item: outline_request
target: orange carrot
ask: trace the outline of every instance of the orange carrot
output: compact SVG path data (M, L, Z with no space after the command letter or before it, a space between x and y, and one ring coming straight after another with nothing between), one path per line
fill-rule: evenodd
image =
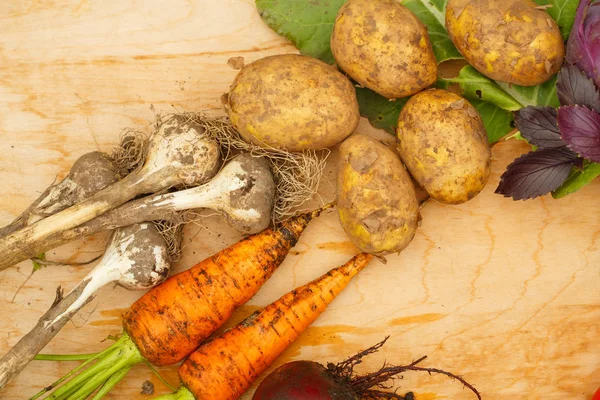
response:
M321 210L308 214L304 214L289 221L277 230L269 229L239 242L230 247L203 261L191 269L176 275L146 294L132 305L124 317L124 328L147 360L158 366L169 365L179 362L195 349L198 345L227 320L235 309L249 300L266 281L283 261L289 251L295 244L311 218L319 214Z
M158 366L174 364L182 360L229 318L235 309L249 300L259 289L283 261L290 250L295 244L311 219L319 215L322 210L331 207L326 206L321 209L291 218L280 226L251 236L204 260L190 269L173 276L159 286L152 289L130 307L123 319L124 332L121 338L108 349L100 353L83 356L89 362L97 360L92 366L55 391L50 398L59 399L70 397L83 399L105 383L115 384L113 375L122 374L122 370L140 362L147 361ZM83 365L64 378L40 392L36 398L53 389L65 379L77 372ZM62 356L44 355L36 358L54 360L73 359L73 356Z
M309 284L299 287L245 320L219 337L206 343L193 352L181 366L179 372L183 385L177 393L160 397L159 399L235 400L248 389L254 380L273 363L276 358L317 318L358 272L368 264L373 256L361 252L342 266L332 270Z

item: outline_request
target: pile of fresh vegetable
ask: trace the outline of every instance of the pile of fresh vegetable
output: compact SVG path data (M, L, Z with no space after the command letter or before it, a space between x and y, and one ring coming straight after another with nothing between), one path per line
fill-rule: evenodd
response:
M498 187L497 192L518 200L532 198L552 192L553 197L559 198L574 192L588 184L600 174L600 117L600 73L598 69L600 62L600 1L582 0L579 5L572 32L567 43L566 60L558 76L556 87L558 105L554 102L549 106L529 106L517 111L515 117L516 125L522 137L535 147L535 150L519 158L509 166Z
M518 0L500 1L478 0L403 0L399 1L426 26L429 37L423 37L424 55L432 50L438 65L450 60L464 60L465 64L456 77L437 77L434 87L456 90L476 108L482 119L491 145L511 132L516 124L519 132L509 137L528 140L534 148L540 147L527 131L533 129L547 135L559 135L576 154L560 150L542 152L518 161L505 175L508 181L498 186L498 193L517 199L533 198L550 192L557 199L584 187L600 175L600 170L588 146L600 136L594 114L577 108L574 112L567 111L567 105L583 106L591 110L589 100L598 98L598 61L600 44L598 36L599 5L597 0ZM361 114L376 127L395 134L399 115L409 97L399 98L376 85L375 76L380 76L395 62L393 75L410 82L410 71L420 71L419 76L425 83L430 75L429 56L416 60L407 73L403 64L407 59L398 56L392 63L381 60L382 54L400 54L392 47L412 48L405 26L414 25L414 19L409 23L404 19L401 28L385 30L396 25L386 22L378 24L378 29L369 31L369 25L376 21L377 3L381 14L397 6L398 1L378 2L317 1L308 3L288 1L256 0L257 6L264 21L272 28L293 42L302 53L341 67L357 84L356 92ZM544 127L545 117L537 113L532 116L529 108L556 108L563 105L565 115L573 116L568 123L578 132L588 132L586 150L570 142L567 126L560 130L552 117ZM557 72L564 66L574 65L595 82L596 88L582 81L567 89L557 80ZM360 20L354 24L354 31L345 35L364 36L343 52L339 49L347 19ZM347 18L343 10L369 3L358 15ZM356 59L363 60L362 75L369 74L369 81L355 71L359 63ZM355 56L352 67L345 66L344 59L351 54ZM566 89L574 93L559 101L560 92ZM518 122L532 117L529 128ZM397 37L397 44L393 44L396 31L405 33ZM354 45L361 53L350 53ZM341 8L342 22L337 17Z
M490 146L512 130L513 113L519 136L536 148L514 162L503 176L496 192L521 200L552 192L557 197L572 192L600 174L600 76L597 68L600 58L600 1L576 1L516 0L335 0L311 2L256 0L258 11L269 26L295 43L302 54L272 55L238 67L240 71L222 100L228 119L192 114L173 115L160 122L148 140L126 139L115 154L89 153L76 162L65 180L52 186L15 221L0 231L0 271L72 240L104 230L115 230L102 259L83 281L65 295L60 287L54 304L0 362L0 388L22 370L101 286L113 281L128 289L151 289L123 315L123 331L117 341L100 353L81 355L37 355L37 359L86 361L32 398L65 399L102 398L139 362L160 366L180 363L181 388L161 399L238 399L375 256L385 262L385 256L406 249L416 233L421 221L419 191L425 191L431 200L450 205L465 203L479 194L488 182L492 160ZM242 305L250 300L281 264L311 220L333 204L301 214L296 208L314 194L330 147L338 150L336 207L340 225L360 253L318 279L297 288L219 336L210 337ZM480 398L479 392L462 378L439 369L420 367L423 358L403 366L389 366L363 377L353 371L363 356L381 348L381 343L340 364L324 366L306 361L284 366L260 384L253 399L299 399L412 398L383 390L387 381L406 370L445 374L460 381ZM192 219L196 209L213 209L241 233L249 236L169 279L170 264L176 257L160 227L178 227ZM395 149L355 130L362 116L396 136ZM457 77L439 78L439 64L450 59L465 59Z

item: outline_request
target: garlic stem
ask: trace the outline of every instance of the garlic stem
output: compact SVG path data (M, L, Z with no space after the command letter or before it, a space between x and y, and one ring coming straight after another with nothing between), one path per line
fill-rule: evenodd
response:
M60 288L57 292L57 297L54 303L50 308L39 320L29 333L19 340L0 361L0 388L21 371L76 313L92 299L95 292L108 283L115 282L129 289L146 289L160 283L168 276L170 269L167 246L154 224L144 223L126 227L115 231L106 249L104 256L96 266L76 287L63 297Z
M175 186L183 186L204 183L216 173L219 163L219 151L217 143L205 135L202 128L190 121L175 116L162 124L157 132L150 139L148 154L142 168L83 201L60 212L45 218L8 235L0 239L0 254L4 255L0 263L0 270L39 253L31 253L31 249L39 242L47 241L52 235L71 229L83 224L141 194L157 192Z

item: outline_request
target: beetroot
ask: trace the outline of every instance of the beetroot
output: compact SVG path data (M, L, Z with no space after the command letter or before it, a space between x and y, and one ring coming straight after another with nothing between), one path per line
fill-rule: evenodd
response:
M337 400L358 399L357 394L342 380L338 379L334 376L322 365L316 362L310 361L295 361L283 365L274 371L264 379L257 389L252 400L273 400L278 399L285 400L289 399L300 400Z
M329 363L326 367L314 361L295 361L282 365L271 373L263 380L254 393L253 400L345 400L378 399L414 400L414 395L410 392L403 396L378 389L390 389L389 381L399 377L401 373L409 370L443 374L457 380L474 392L479 400L482 398L476 389L460 377L442 370L417 366L426 356L404 366L393 366L386 364L378 371L364 375L359 375L354 372L354 367L361 362L363 357L379 350L388 338L370 348L361 352L338 364Z

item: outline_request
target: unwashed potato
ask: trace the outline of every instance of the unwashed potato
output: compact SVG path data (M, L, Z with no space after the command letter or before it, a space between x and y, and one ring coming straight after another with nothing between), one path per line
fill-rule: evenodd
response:
M246 141L262 146L293 151L328 148L339 143L352 133L358 124L360 118L358 104L354 87L350 80L332 66L310 57L293 54L286 54L262 58L242 68L231 86L230 91L223 100L232 123Z
M469 63L483 74L495 80L526 86L537 85L546 81L561 68L565 53L563 38L557 24L544 10L537 8L537 4L530 0L449 0L446 11L446 27L452 42Z
M353 135L342 143L339 149L339 163L337 183L337 207L339 219L343 228L353 244L362 251L379 255L402 251L410 242L417 229L419 206L412 181L397 155L385 145L364 135Z
M491 164L491 152L482 120L476 109L466 100L460 96L445 90L431 89L414 95L406 104L400 113L397 131L398 143L398 150L402 159L416 181L428 192L431 197L443 203L456 204L470 200L483 189L489 177Z
M397 0L350 0L339 10L331 38L331 49L335 59L342 70L362 85L390 99L409 96L433 84L437 78L437 64L426 27L412 12Z

